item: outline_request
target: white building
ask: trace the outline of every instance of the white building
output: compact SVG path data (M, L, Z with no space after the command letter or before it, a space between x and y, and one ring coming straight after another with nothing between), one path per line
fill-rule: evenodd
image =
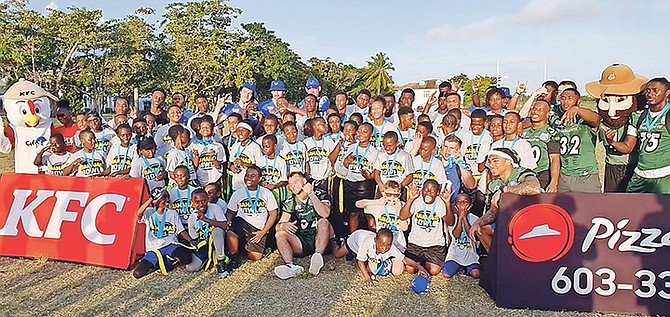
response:
M415 94L415 100L412 106L415 112L421 112L432 94L438 91L438 87L442 80L436 79L431 79L427 80L414 83L408 83L399 87L396 93L396 97L398 100L400 96L403 89L410 88L414 90Z

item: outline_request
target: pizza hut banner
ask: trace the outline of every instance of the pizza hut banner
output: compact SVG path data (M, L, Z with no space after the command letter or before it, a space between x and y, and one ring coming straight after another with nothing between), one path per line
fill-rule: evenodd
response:
M610 311L670 315L670 195L634 194L545 194L532 197L521 197L505 193L498 219L496 237L488 260L484 269L481 284L494 299L499 307L589 311Z
M143 179L103 178L82 178L44 175L3 174L0 179L0 256L41 257L126 269L134 262L136 255L143 253L143 234L136 235L137 224L135 213L146 190Z

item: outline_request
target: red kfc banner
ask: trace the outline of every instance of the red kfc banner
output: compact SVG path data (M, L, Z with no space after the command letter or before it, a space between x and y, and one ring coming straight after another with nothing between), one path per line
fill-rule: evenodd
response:
M39 257L84 263L122 269L126 269L134 262L136 255L143 253L144 245L134 245L136 241L142 241L141 237L136 237L137 227L135 212L141 203L142 196L146 193L144 180L135 178L87 178L41 175L12 174L8 173L0 177L0 255L6 256Z
M545 194L529 197L504 194L497 222L497 229L492 249L484 267L481 284L494 299L499 307L562 310L622 312L670 315L670 214L668 210L670 195L634 194Z

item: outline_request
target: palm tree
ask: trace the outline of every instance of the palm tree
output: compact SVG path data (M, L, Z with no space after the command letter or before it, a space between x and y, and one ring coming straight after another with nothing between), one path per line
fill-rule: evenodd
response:
M367 61L367 66L362 69L362 76L365 86L372 91L376 91L378 95L384 92L390 91L393 85L393 80L389 72L396 70L385 53L380 52L373 56L371 56L372 60Z

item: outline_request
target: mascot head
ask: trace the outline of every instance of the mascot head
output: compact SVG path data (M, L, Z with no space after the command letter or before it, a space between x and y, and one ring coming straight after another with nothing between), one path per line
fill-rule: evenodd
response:
M4 96L4 102L7 115L8 121L15 126L26 127L35 127L51 123L51 100L57 101L57 98L34 83L20 78L20 80L8 88Z
M590 82L586 84L586 91L593 97L599 99L597 103L598 114L602 117L604 125L610 128L617 129L625 125L631 113L637 109L636 95L643 90L647 80L645 77L634 74L631 68L623 64L613 64L605 69L602 73L599 81Z

